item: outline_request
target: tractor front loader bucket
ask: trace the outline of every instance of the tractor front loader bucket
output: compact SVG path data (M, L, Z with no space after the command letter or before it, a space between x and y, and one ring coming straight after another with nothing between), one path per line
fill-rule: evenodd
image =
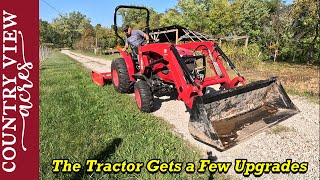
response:
M111 81L112 77L111 79L111 72L100 73L93 71L92 70L92 74L91 74L93 82L100 86L104 86L105 84L105 82Z
M276 77L271 78L271 79L253 82L247 85L226 90L218 91L214 93L209 93L202 96L198 96L194 98L193 107L190 112L189 129L194 138L204 143L215 147L219 150L225 150L237 144L245 139L262 130L288 118L300 111L297 108L292 102L285 91L280 82Z

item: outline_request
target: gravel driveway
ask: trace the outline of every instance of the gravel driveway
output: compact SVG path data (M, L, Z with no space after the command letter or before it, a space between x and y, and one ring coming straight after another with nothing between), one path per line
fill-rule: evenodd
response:
M271 174L264 174L259 179L319 179L319 104L313 103L306 100L302 97L296 96L290 96L295 105L302 111L300 113L257 135L224 152L220 152L212 148L193 139L188 130L189 115L183 102L182 101L172 100L169 96L165 96L155 100L155 106L157 109L153 114L162 118L174 126L174 132L178 134L188 142L202 151L205 157L208 152L212 152L212 156L216 156L218 162L225 162L229 161L234 164L235 159L246 159L251 162L284 162L288 159L292 159L293 162L309 162L307 174ZM111 61L90 57L65 50L61 52L78 61L89 70L94 70L98 72L103 72L110 71ZM242 174L236 174L232 166L228 173L237 179L243 179ZM250 175L249 179L255 179L254 175Z

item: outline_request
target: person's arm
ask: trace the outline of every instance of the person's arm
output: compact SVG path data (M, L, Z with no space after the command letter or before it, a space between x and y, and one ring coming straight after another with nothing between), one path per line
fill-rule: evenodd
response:
M123 49L121 50L126 51L127 50L129 46L127 40L125 41L125 45Z
M144 37L146 40L146 44L149 44L149 35L145 33L144 32Z

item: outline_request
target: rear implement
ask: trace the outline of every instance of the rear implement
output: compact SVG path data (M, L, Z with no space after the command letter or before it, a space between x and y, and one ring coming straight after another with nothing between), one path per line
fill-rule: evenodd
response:
M110 72L100 73L94 71L93 70L91 74L92 80L93 82L100 86L104 86L106 82L110 81L108 82L110 82L112 78L111 79L111 74Z

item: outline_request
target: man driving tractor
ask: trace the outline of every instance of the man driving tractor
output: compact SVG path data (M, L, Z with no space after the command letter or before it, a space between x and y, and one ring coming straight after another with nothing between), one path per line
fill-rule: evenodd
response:
M133 30L130 26L126 25L127 26L124 26L123 30L126 34L126 39L124 48L121 50L125 51L129 48L129 44L130 45L132 49L132 53L134 56L134 58L137 57L138 53L138 47L144 45L148 44L149 42L149 35L140 30ZM144 38L147 41L145 42L144 43Z

